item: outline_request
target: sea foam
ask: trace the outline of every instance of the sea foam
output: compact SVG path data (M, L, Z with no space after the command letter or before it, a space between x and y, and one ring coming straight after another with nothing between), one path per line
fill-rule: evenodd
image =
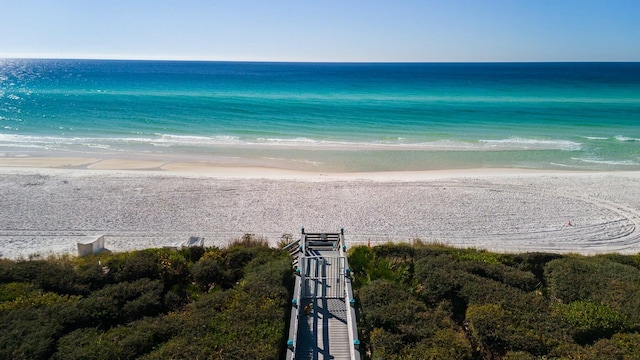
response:
M597 164L616 166L636 166L640 165L638 162L631 160L606 160L595 158L579 158L573 157L570 159L586 163Z
M513 138L494 140L490 140L482 139L478 141L481 143L486 144L486 146L493 148L513 149L532 150L554 150L577 151L581 150L583 144L577 142L566 140L551 140L539 139L519 138Z
M626 142L640 141L640 138L636 138L619 135L614 137L616 138L615 139L619 141Z

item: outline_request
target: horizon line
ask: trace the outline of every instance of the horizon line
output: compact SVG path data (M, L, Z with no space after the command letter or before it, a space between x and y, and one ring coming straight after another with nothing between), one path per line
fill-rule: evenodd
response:
M338 64L487 64L496 63L513 64L520 63L524 64L531 63L547 63L551 64L556 63L640 63L640 60L501 60L485 61L479 60L433 61L387 61L365 60L305 60L277 60L273 59L269 60L265 59L260 60L254 59L229 59L225 60L219 59L187 58L181 58L177 57L173 58L119 57L96 57L72 56L68 57L60 56L29 56L25 57L13 56L0 56L0 60L84 60L107 61L156 61L160 62L164 61L169 62L218 62L222 63L226 62L251 63L307 63L311 64L315 63Z

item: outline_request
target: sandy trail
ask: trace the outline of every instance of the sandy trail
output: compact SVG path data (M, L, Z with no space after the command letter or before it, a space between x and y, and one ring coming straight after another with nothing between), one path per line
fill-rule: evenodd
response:
M297 234L303 226L309 231L336 231L343 227L350 243L421 240L507 252L530 251L592 253L613 252L640 253L640 174L635 172L607 173L550 173L499 171L442 172L418 175L409 173L377 174L310 175L303 177L262 173L224 176L154 171L117 171L74 169L0 168L0 254L11 258L76 252L76 242L86 236L106 234L106 248L116 251L166 246L193 236L204 236L206 245L223 245L247 232L265 236L275 245L283 234Z

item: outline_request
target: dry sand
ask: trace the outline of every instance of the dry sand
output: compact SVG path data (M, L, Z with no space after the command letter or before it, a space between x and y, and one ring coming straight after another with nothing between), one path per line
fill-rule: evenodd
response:
M223 246L246 232L264 236L275 245L283 234L297 235L303 226L309 231L338 231L342 226L350 243L423 240L504 252L574 252L587 254L609 252L640 253L640 172L599 173L547 172L499 169L417 172L326 174L262 168L227 168L196 164L78 158L32 159L0 158L0 254L10 258L68 253L75 254L77 241L87 236L106 235L106 248L115 251L167 246L194 236L205 236L205 245Z

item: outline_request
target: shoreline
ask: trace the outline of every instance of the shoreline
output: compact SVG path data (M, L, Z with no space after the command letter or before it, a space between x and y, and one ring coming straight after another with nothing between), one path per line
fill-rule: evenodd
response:
M315 171L267 166L244 165L226 165L202 162L160 161L147 159L78 157L0 157L0 173L56 173L63 174L70 171L82 175L99 174L148 175L229 179L299 180L306 181L358 181L363 180L384 182L391 181L407 181L411 182L451 178L481 178L503 176L575 176L616 174L632 177L640 177L640 171L626 171L561 170L513 168L462 168L423 170L388 171L335 172L329 171Z
M205 246L223 246L247 232L262 236L275 246L283 234L298 236L301 226L310 231L335 231L344 227L349 244L422 241L502 252L545 252L594 254L607 252L640 253L640 172L593 172L505 169L479 169L360 173L326 173L255 167L228 167L197 163L155 163L150 161L82 158L22 158L9 162L0 157L0 197L4 201L0 213L0 252L4 258L26 258L32 255L76 254L76 242L89 236L106 235L106 249L117 251L169 246L193 236L205 237Z

